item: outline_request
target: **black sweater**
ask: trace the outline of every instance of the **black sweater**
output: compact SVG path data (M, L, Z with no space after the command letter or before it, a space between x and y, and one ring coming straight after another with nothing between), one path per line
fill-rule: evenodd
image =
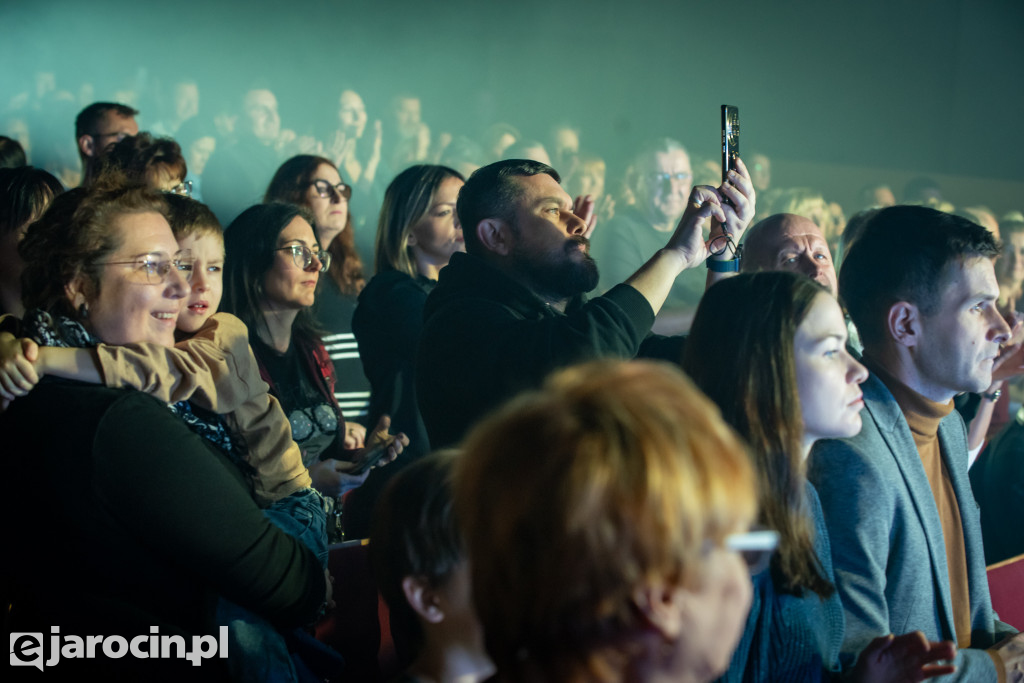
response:
M581 296L569 303L564 314L554 309L517 282L472 255L457 253L441 272L438 285L428 297L416 369L416 386L421 411L433 448L456 445L476 421L519 392L539 387L551 371L581 362L603 358L655 357L680 362L683 338L649 335L655 313L645 298L630 285L618 285L601 296L588 300Z
M48 631L59 625L62 634L118 634L128 637L147 633L156 625L161 634L196 635L215 634L212 609L220 595L282 626L294 627L314 620L325 595L325 576L315 556L294 538L274 527L255 505L237 468L155 399L140 392L45 378L29 395L14 402L0 418L7 478L4 500L4 596L13 602L8 625L14 631ZM191 678L217 677L220 660L209 660L195 669L187 662L99 658L61 666L67 674L78 668L139 667L170 675L180 665Z

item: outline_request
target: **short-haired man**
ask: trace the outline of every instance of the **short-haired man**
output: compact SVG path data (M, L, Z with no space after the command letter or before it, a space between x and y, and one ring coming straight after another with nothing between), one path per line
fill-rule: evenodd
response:
M582 295L597 286L598 270L588 251L589 226L581 216L593 209L574 202L561 186L559 174L549 165L517 158L484 166L471 176L459 194L457 213L463 229L466 253L455 253L427 300L417 362L417 397L433 448L456 444L476 420L520 391L539 387L547 374L558 368L598 357L633 357L639 354L679 359L680 341L648 336L650 328L674 281L681 271L703 263L710 253L700 230L709 216L724 222L724 232L736 241L754 213L754 193L745 167L720 188L695 187L677 228L639 269L604 295L587 301ZM722 206L721 197L728 197L736 206ZM727 249L716 260L733 258ZM709 269L710 280L718 274Z
M929 640L953 640L958 646L956 681L1021 680L1024 663L1024 636L995 618L989 596L978 513L967 476L967 437L963 422L953 407L953 397L960 392L985 390L991 382L993 364L1011 330L995 307L998 291L992 260L999 248L990 233L964 219L924 207L901 206L882 209L868 221L843 264L838 288L864 343L864 363L872 372L863 386L863 430L853 438L819 442L810 455L809 476L819 492L831 541L836 579L847 621L843 651L857 653L877 636L920 629Z
M109 148L126 137L137 135L140 129L134 118L140 113L135 109L126 105L112 102L96 102L83 109L78 115L75 122L77 146L83 169L83 186L87 186L94 180L99 168L99 161Z
M665 138L653 142L640 151L633 162L633 182L630 188L636 199L635 205L617 210L615 217L597 231L594 243L594 254L602 265L601 289L606 290L623 281L639 268L672 234L687 204L693 180L690 158L685 148L676 140ZM684 274L674 282L665 304L659 312L657 329L666 333L675 334L686 330L704 289L704 279L697 270Z
M770 216L758 222L747 231L744 243L740 267L742 272L771 271L790 271L805 274L829 289L834 296L838 294L838 280L828 244L821 229L811 220L802 216L782 213Z

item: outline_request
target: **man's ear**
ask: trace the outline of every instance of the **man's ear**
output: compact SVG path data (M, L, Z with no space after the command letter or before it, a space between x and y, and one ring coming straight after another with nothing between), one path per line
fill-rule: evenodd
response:
M648 586L635 590L632 601L648 623L662 634L666 639L674 640L681 634L684 627L684 621L688 620L684 614L687 610L687 592L682 587L658 586Z
M90 134L84 134L78 138L78 146L81 154L87 157L93 157L95 152L95 140Z
M511 243L512 233L511 226L504 220L497 218L488 218L479 222L476 229L476 233L479 241L487 250L502 256L507 256L511 251Z
M916 305L903 300L892 305L889 310L886 321L889 334L896 343L909 348L917 346L920 342L921 328L920 330L921 314Z
M415 612L423 619L429 623L437 624L444 620L445 615L437 593L431 584L423 576L405 576L402 581L402 587L406 600Z

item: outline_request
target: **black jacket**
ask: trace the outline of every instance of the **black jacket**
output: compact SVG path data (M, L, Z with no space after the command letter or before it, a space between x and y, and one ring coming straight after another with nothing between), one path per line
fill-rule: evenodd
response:
M416 368L416 388L421 411L433 448L456 445L476 421L519 392L539 387L550 372L580 362L603 358L632 358L640 355L680 362L683 338L649 335L655 313L645 298L633 287L620 284L601 296L588 300L581 296L570 302L564 314L554 309L517 282L472 255L457 253L441 272L438 285L428 296Z

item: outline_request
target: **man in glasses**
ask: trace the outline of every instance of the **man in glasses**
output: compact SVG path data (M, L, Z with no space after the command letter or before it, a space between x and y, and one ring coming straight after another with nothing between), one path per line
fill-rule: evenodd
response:
M680 340L649 336L652 323L680 272L703 264L710 252L702 233L712 215L724 221L731 239L738 241L754 213L754 192L748 176L740 175L718 190L706 186L693 191L675 228L648 252L646 261L605 294L588 301L582 296L598 284L598 268L588 251L592 202L571 199L561 186L559 173L545 163L513 158L482 167L471 176L458 195L457 211L465 240L466 254L456 253L441 272L438 284L427 299L416 367L417 396L432 448L455 445L475 421L520 391L537 388L551 371L593 358L631 358L642 354L679 361L681 350ZM736 207L722 206L721 197L728 197Z
M139 127L134 117L139 114L138 110L123 104L108 102L96 102L83 109L76 118L76 139L83 170L83 186L87 186L94 180L99 168L99 161L113 145L128 136L138 135Z
M651 143L636 156L633 165L634 174L629 186L635 197L635 204L618 211L613 219L599 228L595 235L594 252L602 267L601 289L606 290L629 277L658 249L662 247L683 214L691 190L693 177L689 155L680 143L672 139L664 138ZM681 275L676 281L665 305L659 313L656 330L674 335L686 330L705 287L705 275L698 269Z

